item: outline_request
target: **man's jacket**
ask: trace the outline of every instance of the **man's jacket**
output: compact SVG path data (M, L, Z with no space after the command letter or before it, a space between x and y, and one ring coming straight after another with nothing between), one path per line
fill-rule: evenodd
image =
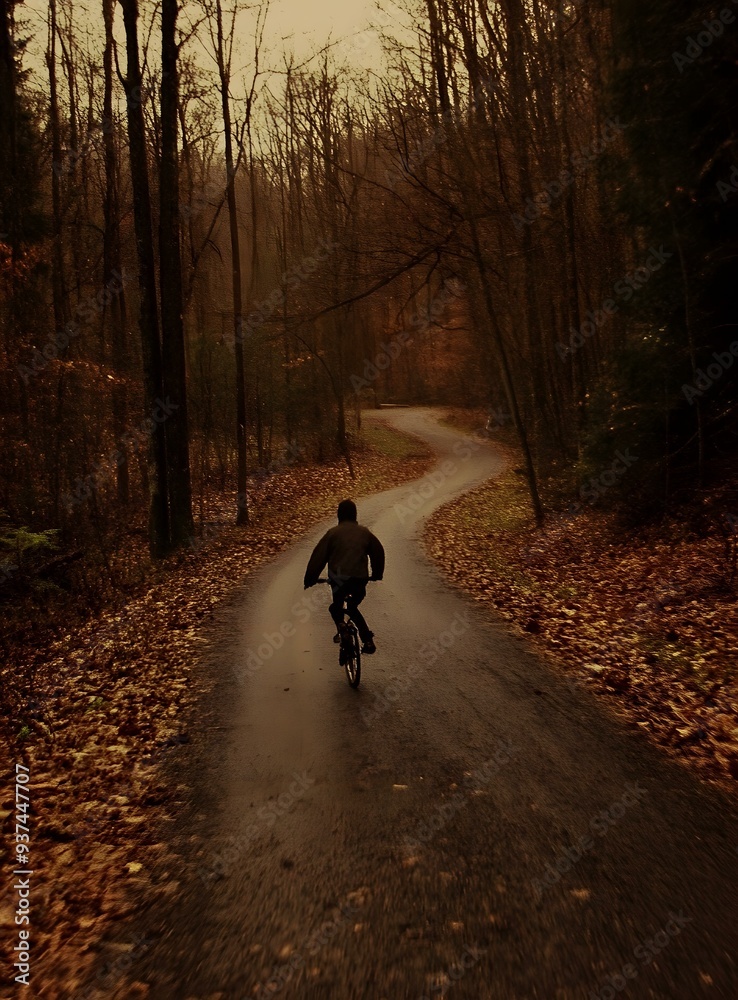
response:
M305 586L311 586L316 582L327 562L330 578L339 582L352 578L369 579L368 559L371 560L372 577L376 580L381 580L384 572L385 556L383 546L370 530L354 521L345 520L340 522L328 531L317 544L309 561L304 580Z

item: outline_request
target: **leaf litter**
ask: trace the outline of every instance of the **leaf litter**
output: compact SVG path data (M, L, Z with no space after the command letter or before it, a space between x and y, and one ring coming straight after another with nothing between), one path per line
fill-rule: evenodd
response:
M220 604L258 568L321 518L334 513L336 502L345 495L360 496L420 477L430 465L430 452L416 440L387 430L395 445L392 456L371 447L354 455L355 481L342 463L288 467L260 479L249 496L251 522L246 528L234 526L235 496L210 496L204 531L196 544L152 567L135 593L67 629L56 627L57 637L35 648L27 642L7 643L0 681L4 685L30 656L37 664L32 692L20 729L5 718L0 734L6 795L0 804L7 863L14 820L14 763L21 762L30 767L33 957L33 992L53 1000L70 996L94 975L104 975L106 996L125 972L114 961L101 970L95 944L105 937L114 951L116 928L155 894L177 890L166 863L171 856L164 831L187 788L172 788L163 781L160 766L168 754L190 739L188 727L211 682L199 665ZM8 891L0 899L0 929L12 933L16 901ZM149 945L124 940L117 944L134 954ZM150 871L164 872L160 884L152 884ZM136 983L136 995L146 995L147 984Z
M725 563L725 540L717 528L697 532L679 521L624 535L613 515L588 508L573 516L552 517L543 529L535 529L524 486L511 471L441 508L430 520L423 538L427 549L451 581L509 621L558 664L572 686L586 685L606 697L652 740L708 777L733 787L738 775L738 604L730 570Z

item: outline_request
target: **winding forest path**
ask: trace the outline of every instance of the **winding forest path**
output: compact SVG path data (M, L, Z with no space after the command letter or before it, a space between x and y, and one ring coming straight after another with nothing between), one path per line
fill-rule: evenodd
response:
M215 723L197 736L192 752L194 800L174 835L182 856L179 894L145 917L152 943L139 954L114 996L138 996L132 982L149 983L148 997L164 1000L267 997L406 1000L447 994L455 999L738 997L736 954L738 862L735 806L655 750L639 733L613 720L586 690L573 690L505 628L445 583L418 543L424 521L439 505L500 471L504 463L491 445L469 448L459 433L438 424L430 410L383 410L382 418L427 440L439 455L437 469L423 480L360 502L359 515L387 547L386 581L370 588L364 607L379 650L365 661L361 689L351 690L336 662L325 587L302 592L302 576L311 549L326 523L254 575L232 609L230 631L210 653L219 678L214 697Z

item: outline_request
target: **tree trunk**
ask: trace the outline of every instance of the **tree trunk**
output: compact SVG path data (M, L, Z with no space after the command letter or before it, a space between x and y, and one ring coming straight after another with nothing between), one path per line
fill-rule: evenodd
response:
M567 286L567 295L565 301L567 318L566 337L579 332L582 324L579 300L579 273L576 240L575 184L566 185L563 198L565 242L565 266ZM570 358L571 366L572 389L576 411L576 455L581 459L586 422L587 390L585 370L585 354L583 346ZM556 26L556 33L558 52L559 84L563 91L561 103L561 139L565 163L572 163L572 149L569 131L568 96L566 89L568 77L562 26L560 19Z
M472 239L473 254L479 275L485 307L492 329L496 356L500 367L507 400L523 456L533 511L537 525L541 526L544 521L544 513L538 490L537 479L525 425L520 410L510 367L498 322L479 238L476 219L472 216L469 220Z
M245 373L243 340L244 334L242 292L242 275L236 194L229 90L230 66L226 65L221 0L216 0L217 34L217 58L219 71L227 174L227 196L231 250L231 272L236 371L237 484L237 525L248 524L247 481L247 458Z
M169 526L165 419L155 419L158 399L163 399L162 362L156 295L156 275L144 115L137 26L138 16L138 0L119 0L124 14L127 57L127 73L124 83L127 101L130 165L135 233L139 269L140 325L147 416L153 424L149 440L148 464L149 468L150 512L149 533L151 555L156 558L165 555L169 548Z
M15 248L17 244L17 227L14 223L16 214L12 211L11 194L15 189L16 161L16 74L11 33L12 13L10 0L0 0L0 194L2 198L3 219L2 223L9 231L6 237L11 247Z
M52 233L53 239L52 262L52 291L55 326L58 332L63 329L68 321L67 296L62 233L63 222L62 215L61 179L65 166L63 159L59 114L56 71L56 49L57 29L56 0L49 0L49 31L46 57L49 79L50 94L49 103L49 122L51 134L52 168L51 186L52 202Z
M183 290L181 264L178 138L178 49L176 40L177 0L162 0L161 160L160 165L160 220L159 243L163 375L164 392L171 412L165 423L169 497L170 541L174 547L192 538L194 533L192 506L183 310Z
M11 272L8 320L4 333L7 352L17 337L20 326L18 305L16 264L21 236L22 221L17 202L13 196L17 188L16 96L17 78L13 49L12 30L12 9L10 0L0 0L0 225L5 232L1 239L9 245L12 263ZM15 382L18 388L21 432L23 442L30 443L30 430L28 396L26 378L18 375ZM23 475L26 491L31 492L28 480L28 460L26 456L23 466Z
M113 34L114 0L103 0L103 14L105 30L105 46L103 58L104 92L102 125L105 173L103 255L103 285L107 288L115 279L115 272L121 273L120 238L120 211L117 156L115 145L112 94L113 96ZM108 306L112 361L118 376L125 376L128 367L127 352L125 289L121 288L119 292L113 295ZM127 402L127 389L124 377L118 377L112 386L112 412L114 436L118 442L125 431L128 417ZM130 483L128 455L125 460L117 464L117 495L119 503L126 505L129 501Z

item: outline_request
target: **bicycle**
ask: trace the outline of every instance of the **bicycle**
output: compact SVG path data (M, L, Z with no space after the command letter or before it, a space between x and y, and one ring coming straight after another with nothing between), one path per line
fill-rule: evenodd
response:
M358 688L361 675L361 646L357 628L350 619L338 625L338 633L340 637L339 656L339 665L344 667L349 685L354 688ZM321 578L316 582L330 584L331 581L325 578Z

